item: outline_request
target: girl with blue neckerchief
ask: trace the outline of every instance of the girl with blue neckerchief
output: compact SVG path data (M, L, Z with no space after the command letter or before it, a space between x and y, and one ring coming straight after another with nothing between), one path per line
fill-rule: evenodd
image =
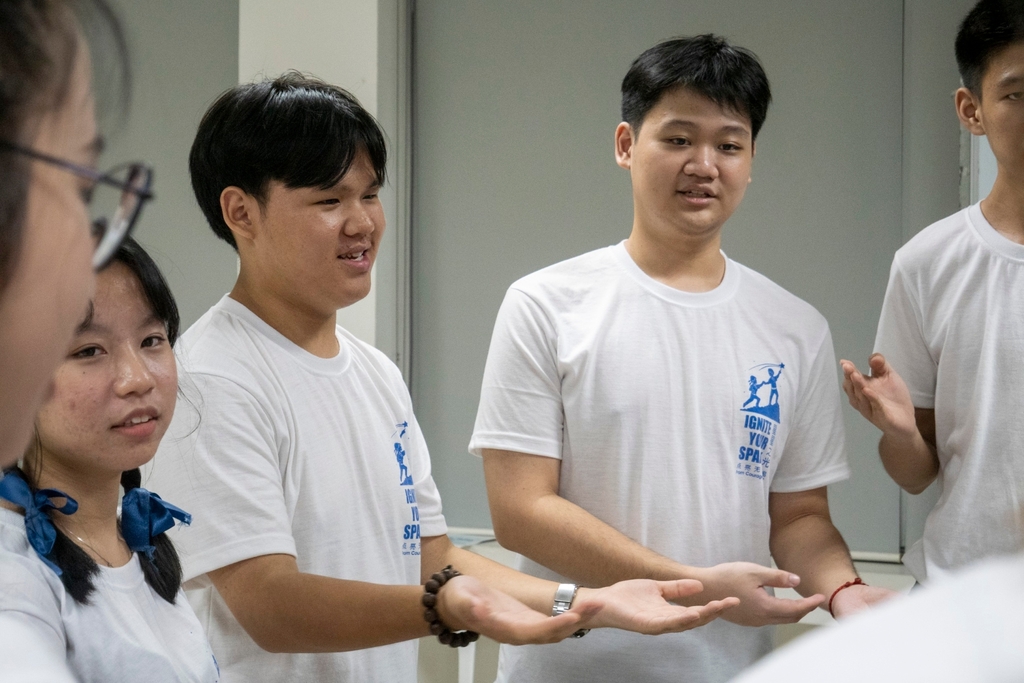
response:
M202 628L180 589L181 569L175 549L164 533L178 521L189 523L190 515L141 487L139 467L151 460L173 414L178 389L173 348L180 320L172 294L155 264L141 247L129 238L116 252L112 264L98 275L95 295L54 380L50 396L38 414L34 439L20 468L10 468L0 483L0 562L0 611L43 624L55 647L66 652L68 665L81 683L123 681L215 683L220 675Z

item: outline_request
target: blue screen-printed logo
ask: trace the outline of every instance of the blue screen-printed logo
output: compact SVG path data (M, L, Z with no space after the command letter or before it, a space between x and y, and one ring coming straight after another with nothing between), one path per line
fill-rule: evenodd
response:
M392 436L394 456L397 461L399 472L399 486L403 489L404 500L409 508L409 523L403 525L402 534L402 555L420 555L421 541L418 506L412 477L407 462L408 455L407 442L408 420L396 424L396 429Z
M762 363L751 368L747 385L748 397L741 407L743 433L745 437L738 451L737 474L759 479L763 479L767 476L771 462L773 448L780 423L780 404L779 381L786 367L784 363Z
M394 443L394 453L399 466L399 470L400 486L410 486L414 483L408 469L406 462L407 452L402 443L406 434L408 426L408 421L396 425L400 430L398 438Z

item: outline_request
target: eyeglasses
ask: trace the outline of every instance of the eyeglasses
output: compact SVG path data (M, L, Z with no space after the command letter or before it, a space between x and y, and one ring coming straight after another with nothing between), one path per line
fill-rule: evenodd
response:
M6 149L61 168L91 181L91 185L84 194L85 202L89 204L92 223L91 230L94 242L93 268L100 271L108 263L118 248L134 227L145 201L153 198L151 187L153 172L150 167L141 163L126 163L104 173L6 141L0 140L0 149Z

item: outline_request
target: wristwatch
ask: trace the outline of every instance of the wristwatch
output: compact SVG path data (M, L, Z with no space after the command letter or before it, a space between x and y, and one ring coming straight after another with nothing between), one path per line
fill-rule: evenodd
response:
M577 593L579 585L570 583L564 583L559 585L555 593L551 616L557 616L564 613L570 609ZM590 629L583 629L578 630L571 635L575 638L581 638L588 633Z

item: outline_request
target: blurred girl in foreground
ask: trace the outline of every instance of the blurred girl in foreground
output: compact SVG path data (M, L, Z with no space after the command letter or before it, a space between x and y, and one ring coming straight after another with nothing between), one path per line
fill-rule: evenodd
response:
M107 48L114 58L111 72L127 74L125 43L120 27L104 0L0 0L0 466L12 465L29 443L34 418L57 366L94 290L94 271L109 257L130 228L148 191L149 171L140 165L127 166L119 175L99 174L94 167L102 145L98 134L91 83L91 59L82 27L88 23L95 47ZM0 615L0 658L5 682L45 681L59 683L72 680L64 665L65 651L53 649L45 627L28 614L3 611ZM98 186L114 188L124 193L105 220L90 221L88 200ZM0 576L3 586L10 580L5 567ZM7 551L0 549L0 563L7 560Z

